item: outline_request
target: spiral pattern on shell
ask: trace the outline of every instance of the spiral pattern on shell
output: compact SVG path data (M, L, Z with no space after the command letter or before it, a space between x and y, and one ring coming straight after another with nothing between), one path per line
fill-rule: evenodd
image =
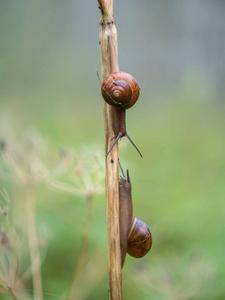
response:
M135 104L138 99L140 91L140 88L135 78L131 75L127 73L123 72L114 72L106 77L102 84L101 91L104 99L109 105L120 108L127 109L131 107Z
M152 236L150 231L147 225L141 220L137 218L134 218L132 226L130 232L128 236L128 240L127 251L129 255L138 258L145 256L149 251L151 247L152 243Z

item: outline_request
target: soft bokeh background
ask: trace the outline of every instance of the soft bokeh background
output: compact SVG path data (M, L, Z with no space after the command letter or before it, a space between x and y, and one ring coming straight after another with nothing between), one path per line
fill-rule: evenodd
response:
M119 42L119 58L121 70L131 73L142 86L140 100L127 114L127 125L130 135L143 154L142 160L131 145L122 139L120 158L124 168L129 168L133 186L134 213L149 225L153 235L153 247L148 256L140 260L127 257L123 273L123 283L124 299L152 299L156 300L179 299L225 299L225 262L224 258L225 244L224 226L225 212L225 140L224 136L225 120L224 116L225 78L225 4L223 0L211 1L207 0L171 1L162 0L134 1L114 1L114 16L117 26ZM74 164L67 165L61 179L63 183L74 184L66 173L79 177L77 162L81 162L91 173L93 165L89 160L95 155L100 158L99 166L104 166L104 136L102 103L96 69L100 70L98 36L100 14L97 1L45 0L0 1L0 89L1 189L6 188L11 201L9 212L9 238L19 232L23 237L19 247L20 251L17 277L23 274L30 264L27 240L26 209L26 187L7 163L4 152L13 147L11 154L19 157L21 167L27 169L37 161L42 162L49 173L62 163L62 151L76 152ZM57 298L46 294L43 299L59 299L69 289L81 244L82 228L87 212L87 203L85 198L54 189L42 179L34 186L37 203L36 214L36 226L42 242L41 248L43 285L44 292L59 295ZM85 266L80 278L75 299L108 299L106 239L105 200L103 194L94 196L94 203L89 243ZM4 217L1 215L1 232L5 233ZM24 288L32 289L32 280L28 279ZM96 175L99 184L104 185L103 177ZM0 294L0 299L11 299L9 295ZM1 207L5 206L4 198L1 194ZM27 299L32 299L32 292L26 294ZM1 265L6 256L0 255ZM22 291L16 290L19 296Z

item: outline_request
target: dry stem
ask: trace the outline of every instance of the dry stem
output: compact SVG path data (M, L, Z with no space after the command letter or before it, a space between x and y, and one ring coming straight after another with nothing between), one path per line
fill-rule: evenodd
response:
M105 162L106 166L106 207L107 229L108 259L109 285L109 296L110 300L121 300L122 298L121 261L119 227L119 183L118 152L118 143L115 146L106 158ZM100 48L101 68L102 80L109 74L112 73L112 63L111 54L109 48L109 37L110 35L117 51L117 32L113 17L113 0L98 0L102 16L101 15L100 25L99 42ZM111 140L115 135L113 124L115 117L115 109L103 101L104 109L105 133L105 154L110 148Z
M34 187L32 183L28 183L27 186L27 218L28 234L29 246L30 250L31 266L33 284L34 296L34 300L43 300L42 293L41 267L40 253L39 252L38 239L35 226L35 204L34 191ZM37 293L34 292L37 291Z
M16 295L14 290L12 286L0 275L0 282L2 282L7 289L9 293L10 293L13 298L13 299L18 300L18 299L17 295Z
M93 207L93 196L90 196L87 198L88 206L87 214L83 228L82 237L81 247L80 250L77 263L75 268L74 273L72 284L69 292L69 296L67 297L71 298L75 297L75 294L78 282L85 262L87 249L89 237L90 230L91 218Z

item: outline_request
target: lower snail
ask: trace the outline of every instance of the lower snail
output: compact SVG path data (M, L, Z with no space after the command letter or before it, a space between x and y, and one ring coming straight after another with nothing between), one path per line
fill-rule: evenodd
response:
M119 72L119 66L118 61L114 45L111 36L109 36L109 48L111 56L111 68L113 73L108 75L104 80L101 86L101 91L103 99L110 105L115 108L116 115L116 119L114 123L115 140L106 155L107 156L113 148L119 139L126 136L141 156L142 157L141 153L137 147L131 139L127 133L126 128L126 122L125 118L126 114L126 110L133 106L139 98L140 91L140 87L137 82L135 78L131 75L125 72Z
M129 176L129 172L127 169L127 175L126 177L122 168L121 169L124 177L120 177L119 184L119 216L120 236L121 258L121 267L123 267L125 261L126 253L136 258L140 258L146 255L149 251L151 247L152 243L152 236L150 231L147 225L141 220L133 216L133 212L131 190L131 184Z

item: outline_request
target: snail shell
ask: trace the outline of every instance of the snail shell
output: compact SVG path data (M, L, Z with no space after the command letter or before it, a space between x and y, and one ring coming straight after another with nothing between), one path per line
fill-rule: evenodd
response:
M137 218L135 218L134 217L132 226L129 233L128 238L127 251L129 255L135 257L135 258L139 258L145 256L149 251L151 247L152 243L152 236L150 231L147 225L141 220Z
M127 109L131 107L135 104L138 99L140 92L140 88L135 78L131 75L125 72L114 72L106 77L102 84L101 90L104 100L110 105L119 108L123 109Z

